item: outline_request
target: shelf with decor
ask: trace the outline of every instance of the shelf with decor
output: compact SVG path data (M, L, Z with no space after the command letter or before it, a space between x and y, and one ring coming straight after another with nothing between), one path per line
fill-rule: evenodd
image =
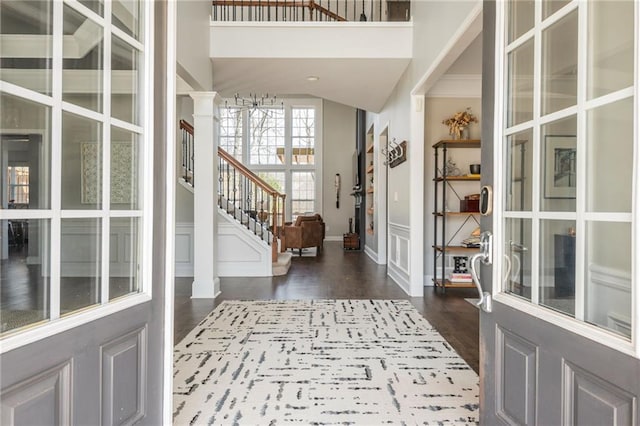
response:
M474 182L480 182L479 164L470 166L470 173L464 175L451 160L449 149L479 149L482 142L478 139L457 139L455 140L442 140L434 144L434 175L433 179L434 191L434 211L432 212L434 224L433 251L433 283L436 290L440 288L443 292L448 288L474 288L468 268L468 257L472 254L478 252L475 235L465 239L462 243L458 242L462 230L470 226L479 227L479 198L477 194L463 196L459 195L460 191ZM447 203L456 200L459 204L460 211L449 211ZM449 259L453 260L454 266L446 264Z
M371 194L366 197L366 212L367 216L366 225L366 233L372 236L375 234L374 225L375 201L374 191L375 163L375 155L373 139L373 133L368 134L369 141L366 148L366 187L367 185L366 194Z

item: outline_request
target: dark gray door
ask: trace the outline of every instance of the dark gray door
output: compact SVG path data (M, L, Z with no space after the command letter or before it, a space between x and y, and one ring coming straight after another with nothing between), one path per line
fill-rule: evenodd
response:
M44 0L28 2L3 2L0 7L4 34L14 32L5 22L19 22L23 29L15 29L42 43L41 53L51 49L59 59L36 61L11 61L3 79L16 78L2 89L2 107L10 108L15 127L32 129L43 137L39 171L29 162L31 183L38 179L42 193L25 200L26 209L1 207L0 223L10 231L20 225L25 238L0 239L7 250L2 259L2 325L0 375L0 424L5 425L80 425L163 424L163 389L170 385L164 382L165 345L172 345L171 339L165 340L165 301L167 250L167 173L166 163L168 142L166 138L167 94L167 2L61 2ZM117 69L122 76L143 74L143 69L153 70L153 87L144 80L117 93L95 96L100 86L83 86L84 81L77 81L71 94L65 92L67 80L59 86L62 66L88 77ZM89 210L101 199L88 173L83 174L82 186L74 193L65 179L77 172L80 162L84 171L94 171L96 141L111 146L111 164L123 166L112 175L112 187L103 186L103 193L111 194L111 208ZM62 38L70 33L93 40L83 58L70 57L78 53L62 50ZM41 86L26 87L30 80L20 77L20 67L52 66L53 76L45 69L29 69L44 82L53 81L53 90L37 94ZM146 113L154 112L148 127L131 116L131 105ZM142 159L148 150L136 148L130 141L153 148L153 170ZM130 176L131 188L117 189L113 184L122 175ZM75 135L88 129L101 129L72 146ZM113 115L98 116L89 110L98 104ZM154 22L153 37L144 38L149 22ZM153 91L154 104L144 102L146 91ZM151 45L155 54L145 60ZM152 10L155 16L153 21L146 18ZM118 29L109 34L112 23ZM107 61L113 66L102 69ZM120 109L117 102L128 106Z
M493 265L481 267L481 283L493 295L492 311L480 313L481 424L490 425L507 424L540 425L636 425L639 421L640 373L638 319L639 236L638 181L638 5L631 1L608 2L596 1L511 1L502 2L484 1L482 181L494 189L493 215L483 218L482 228L493 233Z

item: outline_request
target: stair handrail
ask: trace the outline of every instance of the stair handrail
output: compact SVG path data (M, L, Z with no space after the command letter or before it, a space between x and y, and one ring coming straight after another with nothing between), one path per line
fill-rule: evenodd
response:
M286 194L281 193L261 178L221 147L218 147L218 157L225 161L230 166L272 198L271 207L271 219L269 224L273 240L273 249L272 256L275 262L277 259L277 241L280 236L280 229L285 225L286 217ZM183 159L184 178L187 183L194 187L193 170L194 136L194 129L192 125L183 119L179 121L180 128L183 133L183 158L185 155L188 157ZM263 219L261 216L253 219L261 223ZM261 233L265 232L260 224ZM254 233L258 233L254 225Z

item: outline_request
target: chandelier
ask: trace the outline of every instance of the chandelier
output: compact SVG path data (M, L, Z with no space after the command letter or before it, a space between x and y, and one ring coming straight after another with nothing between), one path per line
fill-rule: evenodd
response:
M234 96L235 107L252 111L260 109L269 110L279 105L280 109L284 110L284 105L282 101L278 104L276 95L262 94L264 95L259 96L255 93L249 93L248 97L242 97L237 92ZM226 108L230 108L229 101L225 101Z

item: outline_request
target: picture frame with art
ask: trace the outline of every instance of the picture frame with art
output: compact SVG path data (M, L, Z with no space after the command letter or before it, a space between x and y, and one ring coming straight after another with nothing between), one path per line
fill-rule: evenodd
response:
M544 183L544 198L571 199L576 198L576 158L577 152L575 135L546 135L544 141L544 165L543 169Z

